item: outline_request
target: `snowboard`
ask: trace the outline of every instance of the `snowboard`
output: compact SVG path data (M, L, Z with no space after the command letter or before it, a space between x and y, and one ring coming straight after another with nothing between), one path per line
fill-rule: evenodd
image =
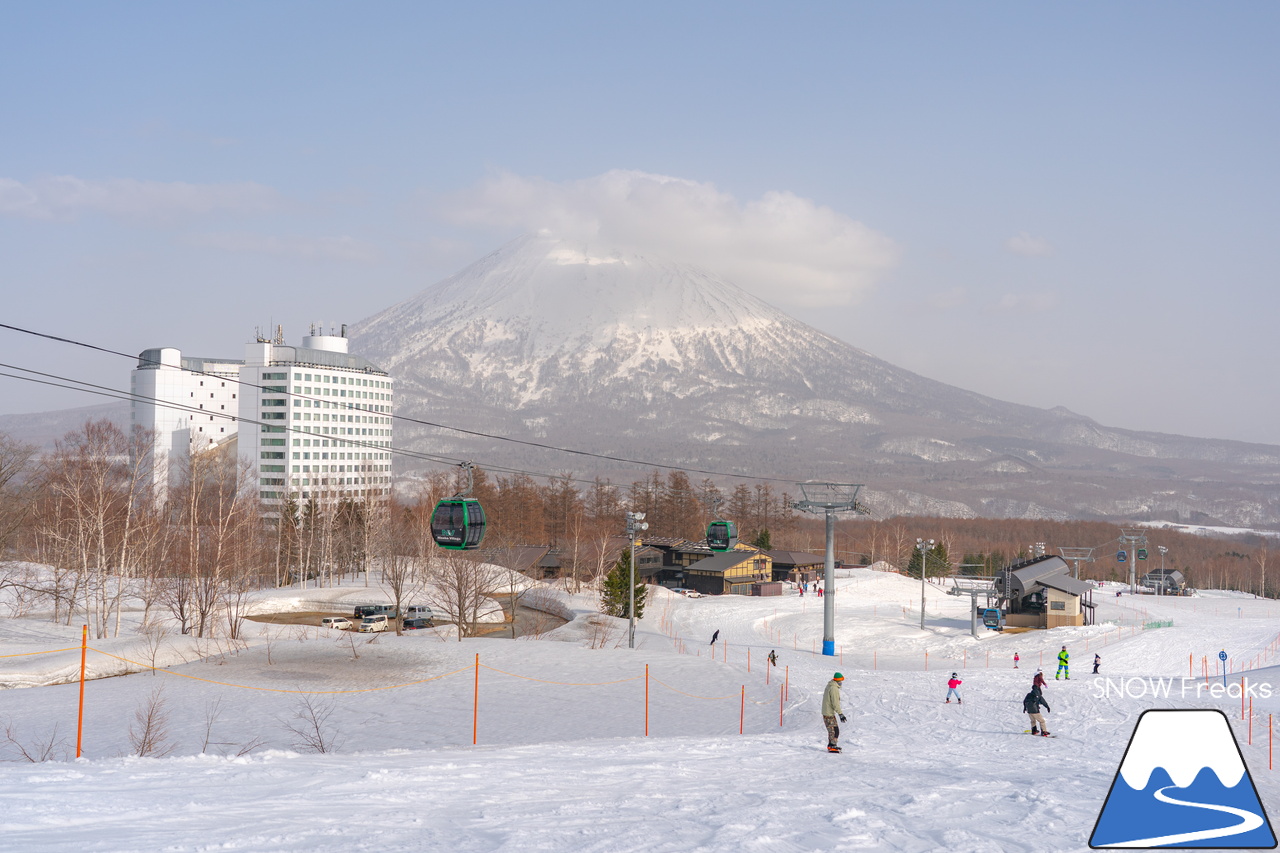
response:
M1058 736L1054 734L1050 734L1046 735L1042 735L1046 737L1055 738ZM1031 730L1023 730L1023 734L1032 734ZM1036 736L1042 736L1038 733L1036 733Z

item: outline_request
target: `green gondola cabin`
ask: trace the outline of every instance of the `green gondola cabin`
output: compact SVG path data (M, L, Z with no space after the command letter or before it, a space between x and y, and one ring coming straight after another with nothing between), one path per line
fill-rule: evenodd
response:
M712 551L723 552L733 550L738 543L738 538L736 525L733 521L715 520L708 525L706 536L707 545Z
M443 549L452 550L471 550L479 547L484 538L486 525L485 514L479 500L472 498L454 497L440 501L433 512L431 520L431 533L436 544Z

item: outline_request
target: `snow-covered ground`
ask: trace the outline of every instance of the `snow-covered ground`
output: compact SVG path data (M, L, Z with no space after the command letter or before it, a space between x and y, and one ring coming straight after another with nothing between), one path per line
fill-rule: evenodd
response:
M1192 598L1114 597L1115 586L1098 592L1098 626L970 637L968 601L929 587L926 632L919 631L919 583L893 574L856 570L838 582L836 658L820 656L823 600L814 596L685 598L656 589L631 651L622 622L602 630L589 597L565 596L559 606L575 620L537 639L456 639L446 631L370 636L255 623L241 646L175 637L91 640L90 674L115 674L155 660L162 670L91 680L86 689L82 760L20 761L16 744L74 754L79 686L68 681L78 673L80 631L33 617L0 620L0 657L0 680L0 696L0 720L14 741L0 744L0 849L19 851L575 851L1084 850L1139 714L1150 708L1220 708L1229 715L1264 805L1280 815L1280 771L1268 771L1267 718L1280 710L1280 671L1274 659L1280 604L1225 592ZM1233 675L1271 688L1253 701L1252 745L1239 698L1209 696L1199 676L1206 665L1213 684L1218 651L1226 650ZM818 707L822 690L836 669L846 673L844 754L828 755ZM311 610L331 599L342 609L373 591L360 587L270 593L261 610ZM1053 739L1025 737L1021 700L1043 659ZM167 758L131 757L138 714L154 701L162 708ZM1073 655L1072 680L1054 681L1052 663L1064 643ZM943 704L947 676L960 672L964 704ZM1104 682L1088 675L1094 652L1101 653ZM778 651L779 668L765 672L769 650Z

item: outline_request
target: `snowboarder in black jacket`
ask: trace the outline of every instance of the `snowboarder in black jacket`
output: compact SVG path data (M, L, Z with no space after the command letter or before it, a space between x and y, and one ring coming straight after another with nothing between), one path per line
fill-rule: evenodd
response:
M1030 734L1040 734L1044 736L1051 736L1045 720L1039 710L1042 705L1047 712L1052 710L1038 689L1033 688L1024 699L1024 711L1029 715L1031 722Z

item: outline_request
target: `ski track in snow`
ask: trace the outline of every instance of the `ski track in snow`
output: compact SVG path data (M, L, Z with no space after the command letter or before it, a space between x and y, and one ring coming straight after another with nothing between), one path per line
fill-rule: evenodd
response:
M193 644L174 637L159 657L174 670L209 681L141 674L91 681L86 689L85 760L0 764L0 848L17 851L410 851L793 851L1083 851L1140 712L1151 707L1220 707L1230 716L1264 803L1275 803L1280 786L1266 769L1265 740L1246 746L1237 699L1127 697L1101 692L1087 675L1047 686L1055 739L1027 738L1021 700L1041 659L1067 643L1082 671L1100 650L1105 674L1135 678L1186 674L1188 654L1253 656L1275 637L1280 604L1239 598L1109 600L1101 596L1101 619L1125 619L1122 637L1110 626L969 638L968 602L929 588L928 631L918 628L918 583L892 574L857 572L839 583L836 659L808 651L822 636L822 598L684 598L656 590L639 628L636 648L584 649L570 625L542 641L478 640L443 642L431 633L356 639L327 633L281 629L268 647L265 630L244 650L189 663ZM52 724L73 750L77 685L0 690L0 716L26 742L47 735ZM297 691L351 690L419 680L463 669L464 673L384 692L316 696L332 707L338 751L322 755L298 752L284 726L301 701ZM162 685L175 752L165 759L127 757L133 713ZM0 619L0 655L68 646L72 630L35 619ZM826 754L818 704L825 683L837 668L847 674L841 756ZM63 673L79 651L18 660L27 680ZM124 637L92 644L136 660L147 659L137 640ZM471 746L475 654L481 654L479 745ZM943 704L949 672L961 673L963 705ZM199 755L210 704L222 701L207 755ZM649 737L643 737L643 665L651 667ZM1130 632L1134 619L1174 618L1173 628ZM783 726L778 725L779 683L789 669L790 685ZM739 735L739 690L747 688L745 735ZM1280 711L1278 698L1254 701L1256 713ZM771 648L780 656L765 685L763 663ZM265 745L243 758L234 753L255 736ZM1253 674L1280 687L1275 668ZM0 682L20 665L0 661ZM585 596L569 602L583 612L592 605ZM349 596L350 588L306 594ZM714 660L708 639L720 629Z

